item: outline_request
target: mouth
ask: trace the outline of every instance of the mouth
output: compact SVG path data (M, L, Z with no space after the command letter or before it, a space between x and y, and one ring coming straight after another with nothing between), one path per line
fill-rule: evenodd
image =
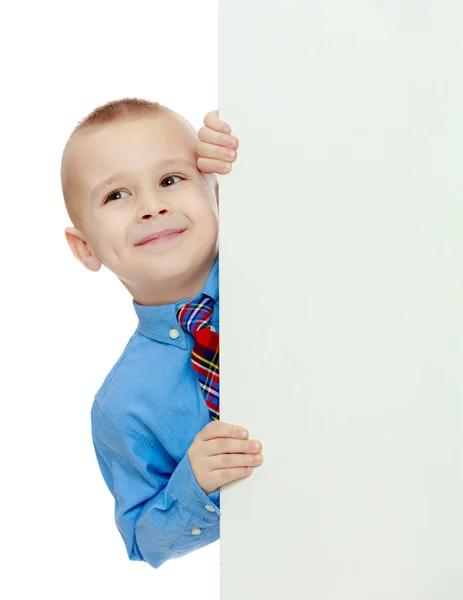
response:
M135 246L140 247L140 246L157 245L167 243L179 238L185 231L185 230L167 231L159 235L146 239L139 243L135 244Z

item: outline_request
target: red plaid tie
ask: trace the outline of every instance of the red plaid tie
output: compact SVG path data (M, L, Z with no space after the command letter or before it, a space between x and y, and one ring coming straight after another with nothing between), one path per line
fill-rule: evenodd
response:
M199 384L205 397L206 402L213 420L219 420L219 334L212 330L210 324L214 304L214 300L204 294L184 305L177 310L177 318L181 327L193 335L196 340L191 355L192 366L197 373Z

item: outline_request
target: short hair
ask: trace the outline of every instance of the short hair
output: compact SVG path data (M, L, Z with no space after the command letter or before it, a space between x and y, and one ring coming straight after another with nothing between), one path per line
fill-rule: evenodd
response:
M109 102L96 108L83 119L74 129L73 134L81 130L86 128L108 124L126 118L147 116L158 113L167 112L171 110L157 102L150 101L143 99L133 97L131 98L125 98Z
M74 223L77 217L76 213L66 192L65 178L64 174L65 170L64 167L66 148L76 133L126 119L136 118L159 114L174 113L171 109L157 102L150 101L143 99L132 97L108 102L96 108L83 119L79 122L72 132L67 142L63 152L61 164L61 177L63 194L67 211L69 216Z

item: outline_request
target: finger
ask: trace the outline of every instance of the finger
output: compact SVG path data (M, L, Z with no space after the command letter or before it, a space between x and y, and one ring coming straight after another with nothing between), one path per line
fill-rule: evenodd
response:
M231 454L258 454L262 449L262 444L257 440L236 439L232 437L226 438L215 438L207 441L206 448L206 455L211 456L228 453ZM253 445L257 443L257 447Z
M228 147L233 149L237 149L239 145L239 141L237 137L232 135L228 135L213 130L213 129L207 127L203 127L199 130L198 135L199 139L203 142L220 146Z
M231 162L235 160L237 155L236 151L213 144L202 142L200 142L197 147L197 156L204 158L211 158Z
M246 439L249 433L245 428L232 424L227 423L223 421L210 421L198 435L203 441L211 440L217 438L225 438ZM240 435L240 431L243 431L245 438Z
M210 458L209 463L209 470L225 469L241 467L255 467L260 465L264 459L262 454L251 455L247 454L220 454Z
M198 158L197 163L198 168L201 172L206 173L211 173L226 174L230 172L232 168L232 164L229 162L225 162L213 159L203 158Z
M236 467L238 468L223 469L214 471L214 478L217 484L217 487L221 487L231 482L248 477L253 474L254 470L252 467Z
M207 113L204 119L204 124L208 127L217 131L229 134L231 132L231 128L226 122L222 121L219 117L219 110L214 110Z

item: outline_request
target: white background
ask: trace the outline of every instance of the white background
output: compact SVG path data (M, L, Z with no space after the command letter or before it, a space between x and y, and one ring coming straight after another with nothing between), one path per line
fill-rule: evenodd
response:
M76 3L38 2L2 3L0 49L1 64L0 137L2 217L0 224L2 294L1 305L2 364L1 371L1 563L0 596L9 600L29 598L145 598L217 600L219 592L219 543L155 570L145 564L130 562L113 519L113 502L98 469L91 442L89 413L94 395L137 324L130 297L114 276L104 270L96 274L86 271L71 254L64 239L64 228L70 224L63 205L59 176L61 151L75 124L99 104L129 95L158 101L180 112L199 129L205 114L217 107L217 8L215 0L81 1Z

